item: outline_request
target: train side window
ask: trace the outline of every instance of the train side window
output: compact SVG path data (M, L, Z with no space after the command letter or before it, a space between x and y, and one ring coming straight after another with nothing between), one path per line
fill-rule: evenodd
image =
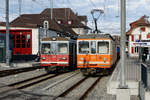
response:
M87 41L82 41L80 42L79 43L79 53L84 54L89 53L89 42Z
M96 53L96 41L91 41L91 53L94 54Z
M99 41L98 43L97 50L98 48L98 53L101 54L108 54L109 52L109 42L103 41Z
M28 33L27 38L27 48L30 48L30 35Z
M41 54L50 54L50 44L48 43L43 43L41 49Z

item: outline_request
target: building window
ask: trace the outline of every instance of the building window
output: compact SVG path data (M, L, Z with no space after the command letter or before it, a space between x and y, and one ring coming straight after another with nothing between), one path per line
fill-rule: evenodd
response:
M137 43L139 40L139 35L135 35L134 38Z
M45 29L49 29L49 22L48 21L44 21L43 25Z
M139 48L137 47L135 47L134 50L135 53L138 53L139 52Z
M143 32L145 32L145 27L141 27L140 30Z

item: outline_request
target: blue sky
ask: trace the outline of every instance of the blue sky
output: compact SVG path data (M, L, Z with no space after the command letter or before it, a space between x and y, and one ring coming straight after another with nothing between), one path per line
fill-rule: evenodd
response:
M76 12L80 15L87 15L88 17L88 26L92 28L94 28L94 24L92 18L91 13L90 13L92 9L103 9L105 13L102 15L101 15L99 20L98 21L98 29L102 30L103 32L112 33L120 33L120 17L117 17L121 15L119 14L120 10L120 0L54 0L54 7L57 8L67 7L68 8L72 8L72 9L76 14ZM129 28L129 23L130 23L138 19L142 16L145 15L150 16L150 0L126 0L126 14L127 16L126 21L127 31ZM27 13L39 13L46 8L49 8L50 6L50 1L48 0L22 0L22 14ZM18 6L18 0L10 0L10 21L14 19L19 15ZM5 0L0 0L0 21L5 21Z

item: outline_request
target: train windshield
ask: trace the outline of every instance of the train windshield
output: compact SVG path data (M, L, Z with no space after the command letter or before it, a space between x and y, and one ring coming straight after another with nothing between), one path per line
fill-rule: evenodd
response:
M98 48L98 53L101 54L108 54L109 52L109 42L105 41L99 41L98 43L97 50Z
M51 45L48 43L43 43L41 47L41 54L50 54L50 49Z
M58 43L58 52L56 53L61 54L67 54L68 52L68 44L66 43Z
M89 42L87 41L82 41L80 42L79 43L79 53L84 54L89 53Z

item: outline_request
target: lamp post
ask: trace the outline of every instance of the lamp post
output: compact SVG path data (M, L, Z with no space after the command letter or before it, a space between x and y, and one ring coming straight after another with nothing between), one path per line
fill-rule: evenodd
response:
M125 50L126 42L125 44L126 40L126 34L125 36L126 32L126 0L121 0L121 40L120 38L121 45L121 64L120 68L121 66L120 71L121 69L120 78L120 82L119 87L122 88L127 88L126 82L125 79L125 58L126 58L125 54Z
M10 64L10 58L9 45L9 0L6 0L6 63L8 67Z

